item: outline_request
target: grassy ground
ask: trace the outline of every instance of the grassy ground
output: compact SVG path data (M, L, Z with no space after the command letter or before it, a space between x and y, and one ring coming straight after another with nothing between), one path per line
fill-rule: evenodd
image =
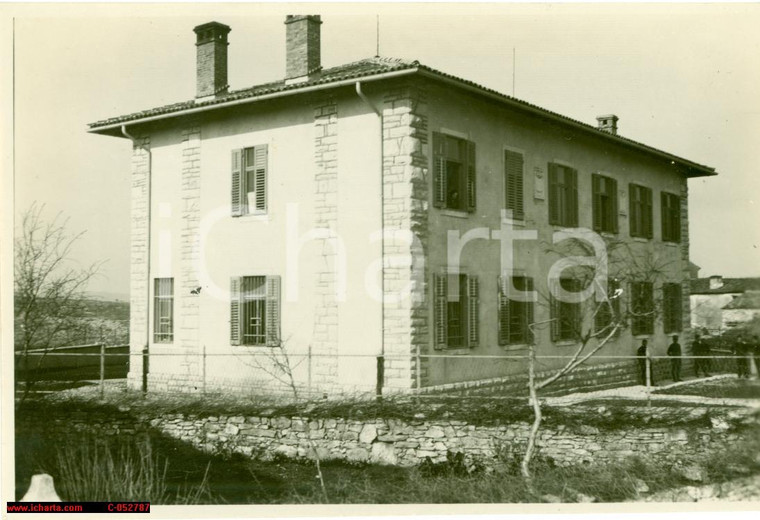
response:
M760 380L740 379L720 379L716 380L695 383L687 385L683 385L665 390L658 391L654 392L658 394L679 395L691 395L715 398L743 398L760 399Z
M505 460L501 470L495 473L477 471L471 474L460 464L426 465L416 468L404 468L327 462L322 465L328 494L322 494L313 463L280 459L272 461L251 460L239 455L228 456L208 454L154 431L142 439L114 436L108 440L77 437L50 439L42 432L21 432L16 441L17 465L17 497L23 495L32 473L43 471L53 475L59 493L64 500L151 500L154 504L179 503L233 504L304 503L516 503L541 502L546 494L554 495L566 502L576 501L578 493L595 497L599 501L614 502L637 498L636 481L641 478L653 492L689 484L672 468L658 460L631 459L620 463L587 465L563 468L538 460L534 466L535 488L531 491L519 475L516 461ZM701 462L710 483L760 473L760 459L746 456L760 452L760 427L744 439Z

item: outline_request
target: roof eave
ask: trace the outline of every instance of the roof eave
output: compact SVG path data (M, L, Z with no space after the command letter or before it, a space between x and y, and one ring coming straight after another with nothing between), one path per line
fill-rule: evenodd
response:
M226 102L212 103L190 108L134 119L117 121L99 126L88 126L87 133L124 137L121 132L121 127L147 123L189 115L251 103L334 88L356 84L358 82L371 82L389 79L412 74L418 72L418 67L409 67L411 68L346 79L333 82L322 83L291 89L287 89L276 92L237 99Z
M421 69L420 74L437 80L456 85L456 86L499 101L518 109L523 110L544 118L556 121L564 125L570 126L592 135L608 140L617 144L637 149L646 153L656 155L681 167L685 176L690 178L695 177L714 176L718 174L714 168L704 166L642 144L602 131L561 115L536 107L499 93L486 90L453 77L448 76L429 69Z

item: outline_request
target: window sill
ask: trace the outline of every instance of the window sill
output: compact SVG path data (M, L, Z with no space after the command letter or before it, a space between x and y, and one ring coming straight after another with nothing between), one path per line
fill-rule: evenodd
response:
M652 241L652 239L641 237L631 237L632 240L636 242L644 243L648 243Z
M640 334L634 335L631 337L635 340L651 339L651 337L655 334L651 333L653 334Z
M469 217L469 212L461 210L441 209L440 211L441 215L456 218L465 219Z
M511 226L521 227L525 227L526 223L525 219L501 218L501 223L510 225Z
M522 344L517 344L501 345L502 350L511 352L514 351L521 351L528 350L531 346L530 344L520 343Z
M559 340L554 342L554 345L558 347L563 347L574 346L578 345L578 342L573 340Z
M604 238L607 238L614 239L618 237L618 233L610 232L606 231L602 231L598 233Z
M436 349L441 353L451 355L465 355L470 353L471 349L470 347L448 347L444 348Z
M234 217L232 217L242 221L253 222L270 222L270 214L266 212L261 212L259 213L254 213L246 214Z
M661 242L666 246L673 247L678 247L682 244L676 242L666 241Z

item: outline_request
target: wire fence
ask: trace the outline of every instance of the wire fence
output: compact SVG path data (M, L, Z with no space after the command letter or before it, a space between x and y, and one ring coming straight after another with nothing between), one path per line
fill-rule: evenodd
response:
M245 352L210 352L204 348L198 352L154 351L130 352L128 345L107 345L101 343L16 353L16 383L19 391L34 385L39 393L78 386L99 384L101 395L109 383L129 378L139 382L142 389L169 392L209 392L226 388L266 393L275 386L293 386L306 393L321 393L330 378L333 387L344 386L381 396L398 390L393 383L394 374L407 369L413 380L406 390L419 396L449 394L492 397L521 395L526 388L527 368L531 355L529 351L496 354L450 353L443 351L430 354L403 355L355 353L332 354L308 351L289 353L283 358L281 349L258 349ZM752 352L745 354L725 349L713 349L709 354L697 356L689 354L673 357L665 355L597 354L552 386L556 392L640 384L652 387L683 378L732 373L748 377L755 375L760 364L760 355ZM537 354L533 356L538 380L550 376L575 358L570 354Z

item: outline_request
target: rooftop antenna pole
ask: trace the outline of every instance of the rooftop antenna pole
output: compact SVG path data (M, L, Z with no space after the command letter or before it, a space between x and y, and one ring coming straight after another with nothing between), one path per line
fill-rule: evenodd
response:
M513 66L512 91L512 95L514 98L515 94L515 68L516 70L515 64L516 54L515 47L513 47Z
M380 57L380 29L379 18L379 14L377 14L376 17L376 57Z

